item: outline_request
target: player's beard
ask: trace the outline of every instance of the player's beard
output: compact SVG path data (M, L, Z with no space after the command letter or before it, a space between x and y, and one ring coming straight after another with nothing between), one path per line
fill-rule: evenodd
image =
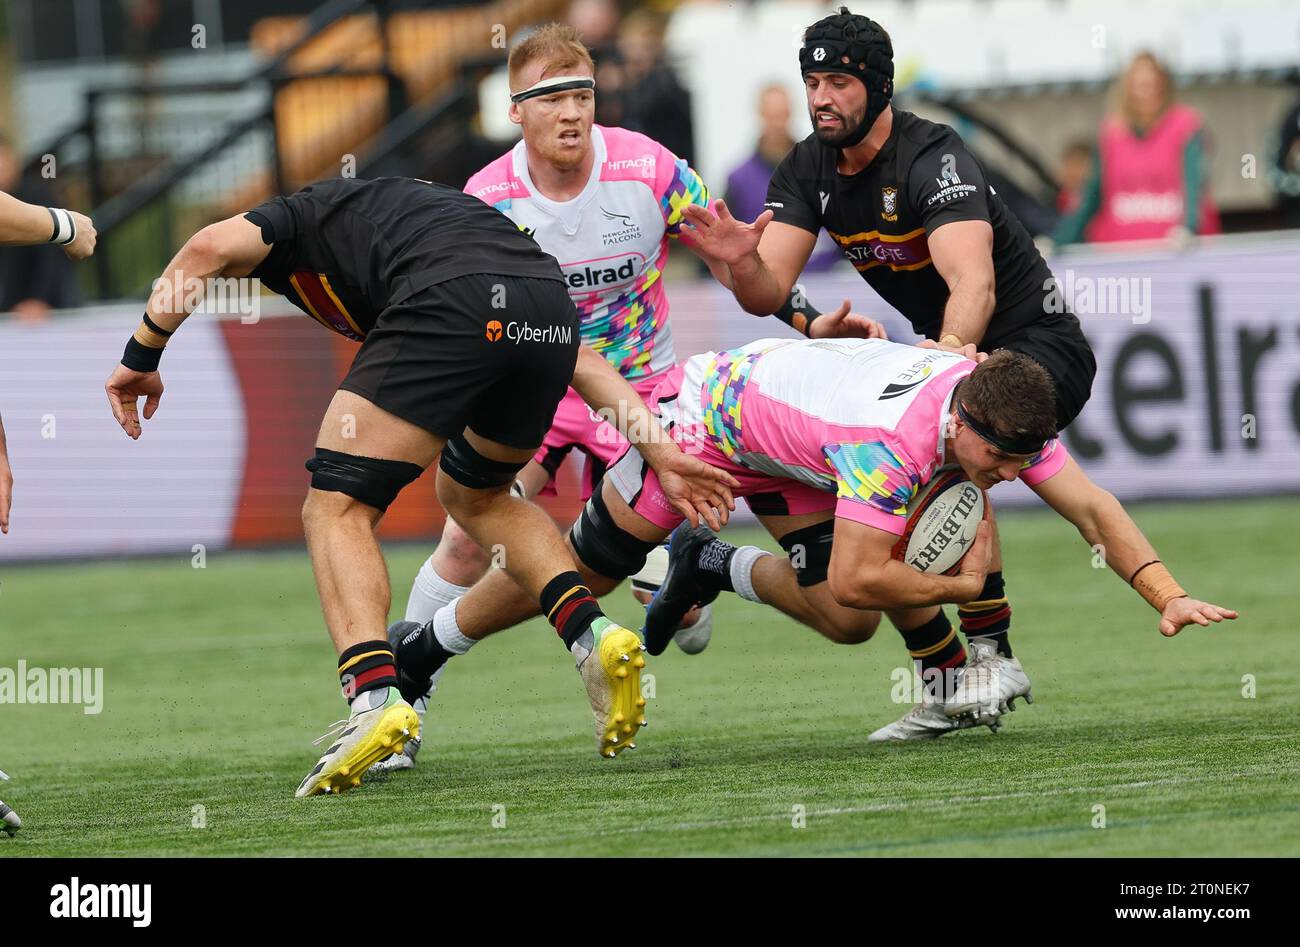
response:
M839 148L852 136L864 119L866 108L865 104L862 109L847 116L835 109L825 108L810 111L810 116L815 134L821 143L830 147ZM820 126L817 121L818 112L828 113L839 119L839 126L834 129L827 129Z
M590 152L592 145L590 126L583 130L579 130L579 144L571 146L562 146L552 138L546 138L538 150L544 159L559 170L568 171L580 167Z

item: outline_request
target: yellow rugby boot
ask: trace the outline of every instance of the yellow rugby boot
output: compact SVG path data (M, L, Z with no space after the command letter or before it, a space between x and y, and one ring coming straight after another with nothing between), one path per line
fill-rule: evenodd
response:
M389 687L386 692L378 690L364 692L354 700L350 717L335 724L326 734L314 741L317 745L328 740L333 741L314 768L302 782L295 794L297 798L320 794L338 794L360 785L362 774L376 762L392 754L401 752L408 740L419 737L419 720L413 707L403 699L397 687Z
M624 749L635 748L634 738L639 729L646 725L646 703L640 688L641 671L645 667L644 646L637 634L603 617L593 622L591 628L580 637L571 648L579 672L583 678L594 715L597 750L604 757L613 757Z

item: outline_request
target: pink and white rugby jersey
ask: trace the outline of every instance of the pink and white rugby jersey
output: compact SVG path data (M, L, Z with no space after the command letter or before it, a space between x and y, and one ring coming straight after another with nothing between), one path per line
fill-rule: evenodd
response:
M581 341L603 354L624 377L637 378L670 368L675 361L662 276L668 252L668 239L677 236L686 204L708 205L709 193L697 173L660 144L641 134L623 129L592 126L595 157L591 178L580 195L562 204L545 198L531 182L524 141L474 175L464 189L507 215L559 263L580 316Z
M774 340L768 338L728 351L704 354L687 360L677 409L686 434L700 437L743 468L769 475L787 477L838 494L837 515L901 535L905 529L908 503L944 462L944 430L955 385L972 371L976 364L955 354L879 340ZM1032 486L1060 471L1068 454L1064 446L1055 438L1041 452L1024 464L1020 478Z

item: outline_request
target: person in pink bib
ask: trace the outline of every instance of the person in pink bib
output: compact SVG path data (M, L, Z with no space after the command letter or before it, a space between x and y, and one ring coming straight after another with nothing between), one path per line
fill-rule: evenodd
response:
M1148 52L1136 55L1122 79L1119 107L1101 123L1092 178L1084 188L1078 208L1060 223L1053 239L1058 243L1167 239L1179 242L1188 236L1220 233L1218 212L1208 190L1208 135L1201 116L1193 109L1174 100L1172 77L1158 59Z

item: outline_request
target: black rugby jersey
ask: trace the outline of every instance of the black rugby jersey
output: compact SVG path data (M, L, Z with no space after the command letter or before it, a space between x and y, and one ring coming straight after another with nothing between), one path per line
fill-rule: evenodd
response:
M953 129L895 108L890 136L870 164L856 175L843 175L836 170L837 149L822 144L814 134L796 144L772 175L766 206L774 211L774 220L816 233L824 227L859 273L883 299L905 316L919 334L937 339L950 289L931 262L926 235L946 222L983 219L992 225L996 302L983 342L1002 340L1045 314L1042 302L1050 291L1051 273L1026 230L987 184L981 167Z
M353 339L363 338L386 308L406 301L428 287L463 275L484 274L564 280L558 264L502 213L458 189L410 178L389 177L370 180L343 178L322 180L286 197L275 197L244 215L263 230L263 239L273 246L267 258L250 274L333 330Z

